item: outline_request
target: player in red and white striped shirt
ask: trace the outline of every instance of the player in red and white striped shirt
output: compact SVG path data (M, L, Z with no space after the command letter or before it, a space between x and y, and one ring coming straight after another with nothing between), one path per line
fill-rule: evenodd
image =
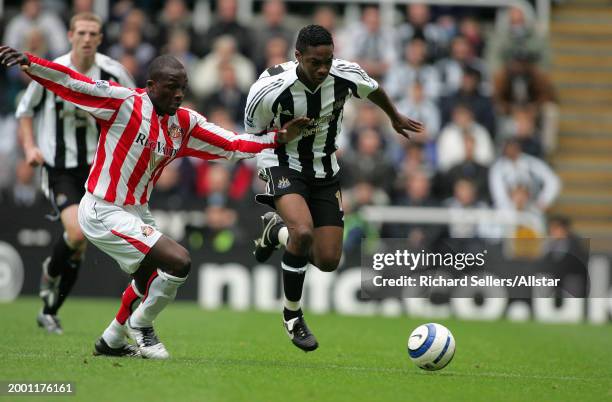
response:
M116 317L96 344L96 353L108 355L130 355L139 354L144 357L164 359L169 357L164 345L158 340L153 329L153 320L175 298L178 287L185 282L191 263L188 251L173 240L160 233L147 207L149 196L164 167L177 157L192 156L204 159L223 158L233 160L251 157L261 151L292 140L309 121L305 118L295 119L285 125L282 130L256 135L244 134L238 135L208 122L197 112L181 107L187 82L186 70L177 59L171 56L159 56L150 65L146 89L129 89L107 81L95 81L64 66L4 46L0 48L0 62L8 67L18 64L33 79L59 96L93 115L102 129L99 144L86 185L86 193L79 206L79 221L84 234L92 243L115 259L123 270L131 274L134 280L123 295L121 307ZM126 332L137 342L138 351L126 342ZM140 296L142 303L132 312L131 307Z

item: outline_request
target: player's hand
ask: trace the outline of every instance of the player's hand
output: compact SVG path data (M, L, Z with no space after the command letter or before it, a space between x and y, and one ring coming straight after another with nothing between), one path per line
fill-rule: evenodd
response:
M42 164L44 160L41 150L37 147L35 146L31 146L33 147L26 148L25 151L25 159L29 166L35 167L38 166Z
M300 117L292 120L286 123L278 132L277 141L284 144L289 142L296 138L300 134L301 130L309 124L311 120L305 117Z
M424 131L424 127L422 123L417 121L412 120L405 116L399 114L396 118L391 121L394 129L397 133L410 140L410 133L420 133Z
M0 64L8 68L14 65L21 65L22 70L26 71L30 64L30 61L27 55L12 48L7 46L0 46Z

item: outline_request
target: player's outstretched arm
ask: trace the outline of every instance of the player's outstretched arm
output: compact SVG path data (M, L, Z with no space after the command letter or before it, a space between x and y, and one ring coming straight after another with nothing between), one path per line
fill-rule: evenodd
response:
M189 134L187 146L183 148L180 156L192 156L207 160L223 158L230 160L238 160L253 157L264 149L275 148L296 138L300 132L309 122L309 118L297 118L289 122L279 130L274 130L260 135L248 134L237 134L209 122L202 116L193 112L196 116L196 124Z
M33 79L62 98L74 104L78 107L90 113L98 119L109 120L115 113L126 98L134 94L132 90L122 87L115 83L107 81L96 81L67 67L29 54L23 53L6 46L0 46L0 63L7 67L18 65Z
M382 109L387 115L391 121L393 127L397 133L410 140L410 133L418 133L422 132L424 128L422 123L412 120L398 112L397 110L384 90L380 87L368 95L368 99Z

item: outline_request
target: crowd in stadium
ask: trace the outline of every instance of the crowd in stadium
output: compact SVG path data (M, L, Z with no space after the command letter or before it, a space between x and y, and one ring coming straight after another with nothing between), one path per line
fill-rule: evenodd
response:
M544 159L555 149L557 117L556 93L544 68L550 60L547 39L539 34L531 17L516 7L504 11L504 17L493 27L492 20L468 8L432 8L418 3L396 9L404 21L392 26L383 25L379 8L372 6L361 8L361 19L347 23L338 10L327 6L318 7L304 23L321 24L334 34L335 56L357 62L384 87L402 113L425 124L426 132L407 141L393 132L383 113L369 102L353 102L346 111L344 136L338 139L348 242L379 230L364 223L358 212L363 205L443 206L462 209L490 206L502 209L529 211L544 221L544 214L560 192L560 180ZM215 1L210 27L197 30L192 3L182 0L166 0L159 8L142 6L141 2L122 0L112 3L100 51L123 63L141 88L148 63L158 54L171 53L185 64L189 77L189 95L184 106L192 107L220 126L243 132L244 109L249 88L264 69L292 59L295 36L300 26L289 22L298 18L287 14L287 5L281 0L268 0L261 4L261 14L249 25L237 21L237 0ZM207 209L210 225L233 225L236 220L236 206L253 203L252 194L263 191L263 183L258 179L254 160L234 165L183 159L167 167L151 199L153 209ZM24 0L13 16L3 22L2 43L52 60L68 51L67 22L75 12L92 11L94 0L74 0L72 8L54 8L59 2ZM16 135L15 106L29 79L15 68L1 72L0 131L0 159L11 162L0 165L1 201L25 205L33 203L39 196L36 170L24 163ZM413 225L391 225L383 227L384 236L426 238L437 236ZM477 233L455 233L457 238ZM543 233L544 225L532 230Z

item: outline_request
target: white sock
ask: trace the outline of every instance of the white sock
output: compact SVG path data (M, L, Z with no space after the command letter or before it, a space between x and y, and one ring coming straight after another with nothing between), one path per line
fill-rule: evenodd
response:
M300 309L301 307L301 300L297 301L294 302L289 300L285 297L284 298L284 307L287 309L292 311L296 311Z
M119 323L116 319L114 319L105 330L102 337L108 345L112 348L117 348L121 347L127 343L126 338L125 331L125 327Z
M284 226L283 227L279 229L278 235L278 239L281 245L285 247L287 246L288 241L289 237L289 233L287 228L288 227Z
M158 269L158 275L150 284L147 297L138 307L133 313L129 319L131 327L151 327L155 319L158 315L169 303L175 299L178 288L186 281L186 277L184 278L173 276Z

